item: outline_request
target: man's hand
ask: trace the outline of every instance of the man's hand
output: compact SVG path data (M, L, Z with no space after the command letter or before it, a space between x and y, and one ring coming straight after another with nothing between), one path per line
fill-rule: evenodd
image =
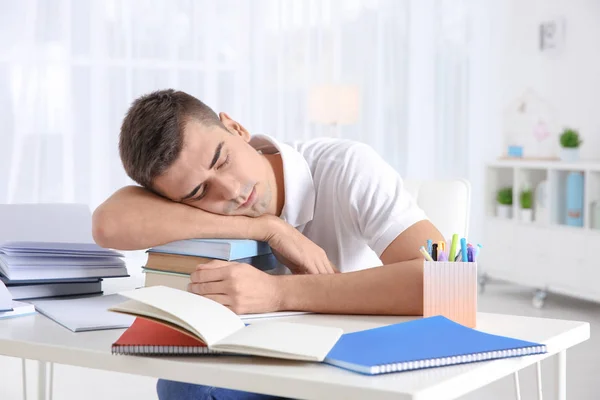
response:
M188 291L208 298L226 306L237 314L261 313L279 311L281 304L281 294L276 282L276 277L267 274L248 264L217 260L198 265L195 272L191 273L191 281L188 285Z
M317 245L293 227L277 217L273 222L271 230L266 240L272 249L273 253L280 262L290 269L293 274L326 274L339 272L336 268L329 260L324 250Z

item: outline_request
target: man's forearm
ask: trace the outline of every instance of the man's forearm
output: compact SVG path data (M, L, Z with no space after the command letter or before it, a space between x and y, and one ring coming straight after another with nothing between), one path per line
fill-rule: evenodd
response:
M342 314L401 315L422 315L423 305L423 259L418 259L349 273L322 275L289 275L276 277L282 293L282 309Z
M259 240L265 240L267 225L265 220L240 216L223 216L209 213L199 209L162 198L144 189L137 187L127 187L118 191L95 211L93 217L93 233L95 241L101 246L123 250L135 250L147 248L177 240L193 238L245 238Z

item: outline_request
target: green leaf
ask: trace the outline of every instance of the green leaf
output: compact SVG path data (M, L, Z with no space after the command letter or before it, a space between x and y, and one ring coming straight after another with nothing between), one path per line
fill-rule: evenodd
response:
M512 205L513 201L513 194L512 187L504 187L506 188L501 188L497 193L496 199L499 204L506 205Z
M582 141L579 134L576 130L570 128L566 128L560 136L560 143L562 147L567 148L577 148L581 145Z
M520 204L522 209L530 209L532 208L532 204L533 196L532 190L523 190L520 194Z

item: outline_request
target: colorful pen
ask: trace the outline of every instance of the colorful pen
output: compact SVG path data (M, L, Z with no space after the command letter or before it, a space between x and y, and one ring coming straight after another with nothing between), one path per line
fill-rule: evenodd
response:
M451 261L455 261L456 254L458 242L459 239L458 234L453 234L452 238L451 245L448 258Z
M432 240L430 239L429 238L426 242L427 247L426 249L427 251L431 256L432 252Z
M446 261L448 260L446 256L446 252L444 251L440 251L442 252L438 252L438 257L437 261Z
M437 243L433 243L432 246L432 252L431 256L433 259L433 261L437 261L438 245Z
M460 242L461 244L461 257L463 262L468 262L467 245L466 240L465 238L461 238Z
M474 248L472 247L468 247L467 252L468 257L467 255L468 262L473 262L474 260Z
M427 261L433 261L433 260L431 256L427 251L424 246L421 246L419 250L423 255Z

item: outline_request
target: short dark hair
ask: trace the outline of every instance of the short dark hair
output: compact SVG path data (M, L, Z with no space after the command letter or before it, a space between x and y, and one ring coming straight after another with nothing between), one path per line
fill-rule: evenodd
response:
M157 91L141 96L133 102L124 119L121 128L119 142L119 153L124 168L128 176L139 184L153 191L152 183L155 178L163 173L176 161L183 147L183 131L187 122L193 119L206 126L223 125L215 112L200 100L184 92L171 89Z

